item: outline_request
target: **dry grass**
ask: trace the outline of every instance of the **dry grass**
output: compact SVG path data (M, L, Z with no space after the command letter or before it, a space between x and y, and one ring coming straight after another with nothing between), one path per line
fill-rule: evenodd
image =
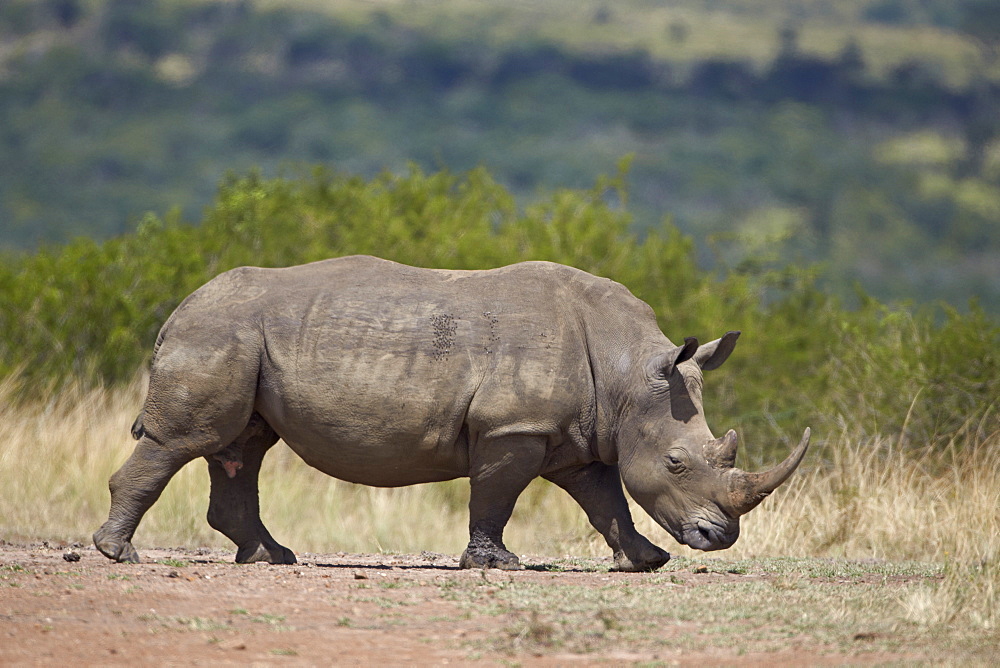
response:
M736 559L784 556L933 562L944 565L945 576L940 585L909 594L900 602L910 620L921 625L960 621L994 631L1000 621L1000 431L977 429L947 451L917 455L888 438L858 438L844 431L827 444L828 459L814 452L794 479L744 519L742 538L722 557ZM85 542L106 517L109 499L105 481L132 451L129 427L141 402L142 383L117 391L66 391L48 403L16 405L11 384L0 385L0 533L6 539L56 539ZM389 490L361 487L333 480L307 467L280 443L268 456L261 479L263 518L277 539L297 551L460 552L467 540L466 481ZM608 549L567 494L538 480L523 495L506 534L506 543L517 552L557 556L607 556ZM229 541L206 525L208 475L204 464L195 462L181 470L137 531L136 546L229 546ZM637 507L633 512L641 532L676 554L703 559L705 555L678 546Z

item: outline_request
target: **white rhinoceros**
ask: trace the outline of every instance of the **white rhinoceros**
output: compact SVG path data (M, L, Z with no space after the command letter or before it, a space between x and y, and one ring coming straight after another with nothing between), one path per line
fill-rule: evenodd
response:
M502 534L519 494L539 475L568 491L613 550L617 569L644 570L660 568L670 556L635 530L622 487L679 542L701 550L724 549L737 541L740 518L789 477L807 452L809 433L783 463L762 474L735 469L736 433L714 438L706 424L701 399L702 371L717 368L733 351L738 331L701 346L693 338L675 346L660 332L652 309L619 284L557 263L530 262L484 271L423 270L367 256L352 256L281 269L243 267L221 274L188 297L164 324L154 348L148 394L132 433L138 440L134 453L109 481L112 499L109 519L93 536L98 550L116 561L138 561L131 539L140 520L179 468L197 457L206 457L212 479L208 522L237 544L237 562L295 563L293 552L274 541L259 517L257 476L264 454L280 438L309 465L342 480L374 486L397 486L470 477L470 542L461 559L462 567L519 568L518 558L504 547Z

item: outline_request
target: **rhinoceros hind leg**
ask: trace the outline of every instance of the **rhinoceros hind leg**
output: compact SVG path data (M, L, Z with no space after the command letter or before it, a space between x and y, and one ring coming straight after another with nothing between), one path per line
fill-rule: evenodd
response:
M139 563L141 559L129 540L121 540L111 535L111 531L103 526L93 535L94 543L98 550L107 557L120 563Z
M517 570L522 568L518 557L507 549L502 540L503 530L512 513L518 496L539 473L545 454L545 441L544 437L510 436L498 438L485 439L477 445L470 460L470 541L460 560L460 568L497 568L507 570Z
M92 535L96 548L110 559L126 563L137 563L141 560L130 542L141 518L159 496L172 476L190 459L181 452L164 447L153 441L147 436L143 436L138 442L132 455L110 479L111 505L108 520Z
M265 452L278 440L278 436L259 415L253 413L247 426L234 442L215 455L207 457L211 486L208 520L209 524L232 540L237 546L236 563L266 562L274 564L296 564L296 559L292 551L276 542L262 523L259 513L258 475Z

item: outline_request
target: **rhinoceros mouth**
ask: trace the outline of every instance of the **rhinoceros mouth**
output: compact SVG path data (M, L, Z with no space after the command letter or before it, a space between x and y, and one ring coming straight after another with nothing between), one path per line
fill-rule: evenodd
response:
M704 519L700 519L684 524L678 541L694 549L705 551L721 550L732 546L739 537L739 523L733 523L721 524Z

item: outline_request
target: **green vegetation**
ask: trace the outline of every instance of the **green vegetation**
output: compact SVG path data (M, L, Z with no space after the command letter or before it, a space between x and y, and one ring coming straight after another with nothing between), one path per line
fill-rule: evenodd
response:
M165 565L180 568L189 566L190 563L184 560L180 560L171 558L167 558L156 561L163 565Z
M644 1L518 4L450 0L439 3L360 2L227 2L180 0L9 0L0 14L0 246L28 248L81 236L102 239L129 231L146 210L195 221L227 169L276 176L283 165L322 163L369 178L386 169L402 174L411 160L426 170L486 168L525 205L540 190L587 187L629 153L636 157L628 177L637 229L655 228L665 212L696 241L699 265L726 269L768 254L774 262L822 261L825 287L849 298L856 281L881 299L947 300L962 309L974 295L988 311L1000 311L1000 128L995 4L978 0L871 0L752 2L747 0L683 1L664 7Z

